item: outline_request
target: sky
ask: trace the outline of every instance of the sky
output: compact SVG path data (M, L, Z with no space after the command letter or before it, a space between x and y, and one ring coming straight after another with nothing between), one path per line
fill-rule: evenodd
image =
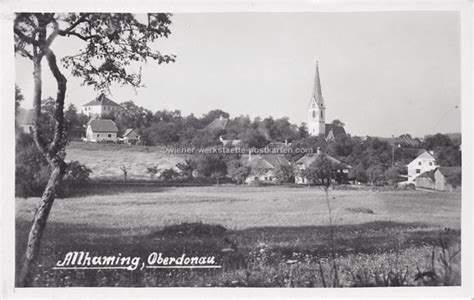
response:
M112 86L110 98L118 103L132 100L138 105L151 110L181 110L183 115L194 113L197 117L213 109L223 109L233 116L244 115L277 118L287 116L295 124L307 121L307 108L312 92L316 60L318 60L323 97L326 105L326 123L339 118L345 125L345 130L352 135L389 136L407 133L421 137L427 134L461 132L461 91L460 18L457 12L405 12L263 13L182 13L172 15L171 36L167 39L158 41L155 46L163 53L177 55L176 63L161 65L150 62L143 66L142 78L146 87L135 90L130 87ZM32 107L33 78L31 62L17 55L15 79L25 97L23 108ZM80 107L97 96L98 92L81 84L81 79L72 77L69 70L63 69L68 79L66 102ZM85 45L79 39L58 37L52 47L58 57L75 53ZM43 69L43 98L56 95L56 83L45 65Z

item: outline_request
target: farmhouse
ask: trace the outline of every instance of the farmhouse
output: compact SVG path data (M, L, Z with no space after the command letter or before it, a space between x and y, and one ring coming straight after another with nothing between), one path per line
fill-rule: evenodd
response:
M97 98L83 105L82 113L90 117L101 117L108 114L121 110L122 108L121 106L110 99L106 97L104 93L101 93Z
M242 160L244 161L244 165L249 166L251 171L250 174L246 179L245 182L249 184L255 182L270 183L274 183L277 179L276 172L279 168L284 167L289 167L291 166L290 162L286 159L284 155L254 155L250 154L242 156Z
M233 146L238 146L242 144L242 141L238 139L226 140L221 136L219 136L219 139L222 144L224 147Z
M138 141L140 137L139 136L132 128L128 128L124 133L122 138L120 139L124 142L128 144L134 144Z
M415 182L417 187L423 188L432 189L443 191L453 191L461 185L461 178L462 174L461 167L439 167L434 170L427 171L416 177Z
M436 164L436 160L433 156L433 153L425 150L412 161L407 165L408 171L408 182L410 183L414 183L416 178L422 174L422 173L436 169L438 167Z
M106 119L91 119L88 123L86 131L86 140L92 142L99 142L110 141L117 142L117 137L118 129L116 125L112 120Z
M316 66L315 79L313 88L313 92L308 108L308 130L309 134L314 136L323 135L329 141L333 140L337 137L341 135L345 135L346 133L343 127L338 125L325 123L325 103L322 94L320 79L319 73L318 62L316 62Z
M314 183L305 176L304 175L304 170L310 167L311 164L315 162L318 158L322 156L328 159L333 165L337 167L335 177L336 181L340 183L347 181L350 168L352 167L331 156L327 154L323 153L318 149L317 153L309 153L305 155L296 161L295 166L295 184L309 184Z

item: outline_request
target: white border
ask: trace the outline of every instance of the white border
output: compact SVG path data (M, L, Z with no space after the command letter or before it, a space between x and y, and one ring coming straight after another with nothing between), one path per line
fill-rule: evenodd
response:
M238 297L255 298L269 297L274 298L321 297L394 298L410 297L443 298L471 298L473 294L472 288L474 267L472 258L473 216L472 194L473 168L473 154L472 141L474 106L472 102L473 67L473 28L472 17L474 10L471 1L394 1L332 1L326 0L298 1L236 1L201 1L162 1L144 0L140 1L126 0L117 1L95 0L69 1L53 0L2 0L1 5L0 57L1 61L0 84L3 103L0 107L1 125L1 170L0 174L1 198L0 209L1 213L0 226L2 231L1 246L1 290L0 298L73 298L80 299L101 298L120 299L188 297L211 298L234 298ZM243 289L231 288L123 288L34 288L22 289L14 288L14 247L15 243L14 228L15 205L14 200L14 108L12 99L14 95L14 71L12 21L14 11L32 11L131 12L168 11L176 13L191 12L286 12L316 11L325 12L358 11L403 11L405 10L419 11L424 10L448 10L461 12L462 90L463 174L462 221L462 287L359 288L331 289L299 288L295 289L273 288L247 288Z

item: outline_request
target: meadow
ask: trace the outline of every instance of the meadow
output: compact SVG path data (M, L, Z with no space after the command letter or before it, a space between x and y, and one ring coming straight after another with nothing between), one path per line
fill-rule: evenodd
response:
M139 146L122 144L104 143L96 143L70 142L67 148L67 152L66 161L78 161L85 165L92 170L90 177L94 179L100 179L115 180L123 178L122 166L127 169L127 179L144 180L149 180L150 178L146 171L148 167L158 166L161 169L173 168L179 162L185 159L185 155L172 155L165 152L165 147L161 146Z
M151 186L134 189L108 188L87 195L64 199L57 199L52 210L43 241L39 264L34 270L36 286L247 286L334 287L420 285L460 285L460 232L461 194L410 190L334 189L328 192L328 199L322 188L287 186L261 187L229 185L218 186L178 187ZM161 252L167 255L216 255L222 269L190 270L148 270L142 271L112 270L52 270L53 265L69 251L88 251L100 255L121 253L145 258L152 251ZM17 265L20 261L29 226L39 200L35 198L23 199L17 198L16 203Z

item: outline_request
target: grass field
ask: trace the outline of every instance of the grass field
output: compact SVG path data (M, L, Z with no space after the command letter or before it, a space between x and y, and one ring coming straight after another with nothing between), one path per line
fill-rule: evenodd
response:
M90 177L94 179L123 179L123 173L120 168L125 166L127 170L127 178L141 180L150 178L146 173L147 168L157 165L161 169L173 168L176 164L184 159L184 155L175 155L164 153L164 147L158 146L150 146L150 147L121 144L87 143L81 142L71 142L67 148L67 154L66 161L76 160L85 165L92 170Z
M329 192L331 216L333 226L329 226L329 213L324 191L316 187L256 187L225 185L218 187L149 187L142 192L111 189L98 195L57 200L54 205L43 241L39 266L35 269L37 286L153 286L350 286L417 285L422 281L414 281L419 267L421 271L436 269L438 274L451 272L444 284L459 285L459 255L453 256L448 270L440 264L433 264L433 253L436 261L444 249L437 247L444 240L450 251L459 245L460 235L461 193L409 191L333 190ZM50 268L68 251L82 251L101 254L121 252L145 257L152 250L172 255L186 253L216 255L223 266L222 270L140 271L55 271ZM17 199L17 264L21 258L27 233L38 199ZM234 250L228 253L221 251L230 247Z

